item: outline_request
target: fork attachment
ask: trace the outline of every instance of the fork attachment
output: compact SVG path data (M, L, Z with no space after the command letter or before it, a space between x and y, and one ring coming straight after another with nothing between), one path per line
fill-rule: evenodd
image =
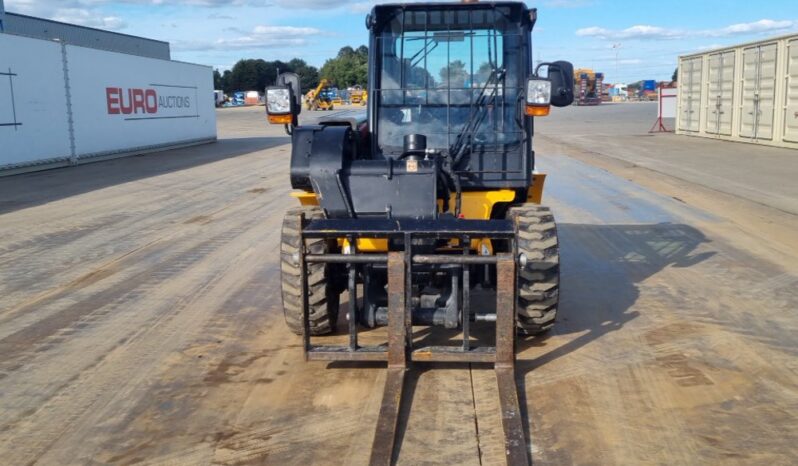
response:
M307 222L301 218L300 278L303 295L303 347L306 360L387 361L387 376L371 451L370 464L376 466L392 464L405 377L410 362L493 362L496 376L504 438L506 464L514 466L530 464L515 378L516 292L515 228L512 221L454 220L446 229L438 225L428 232L423 223L403 222L400 229L398 222L384 221L370 224L368 229L359 224L357 231L348 229L346 224L333 220L314 220ZM458 265L462 267L460 323L463 331L462 346L429 346L414 349L412 335L412 289L413 265ZM308 311L307 263L333 263L346 264L348 268L349 310L349 346L311 345ZM356 265L387 263L388 300L388 345L359 346L357 336ZM496 269L496 311L495 318L496 346L475 346L469 340L470 301L469 296L469 270L471 265L494 265ZM304 238L334 236L354 239L359 236L376 237L403 237L405 250L378 254L307 254L304 248ZM468 246L463 248L463 254L412 254L413 236L457 237L466 245L471 237L509 240L511 252L492 255L470 255Z

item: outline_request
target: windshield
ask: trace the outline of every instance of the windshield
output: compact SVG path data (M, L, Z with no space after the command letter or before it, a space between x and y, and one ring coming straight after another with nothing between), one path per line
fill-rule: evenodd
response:
M378 109L378 135L379 147L385 155L402 153L403 137L408 134L424 134L429 148L451 150L458 140L466 140L471 152L489 152L505 150L520 143L523 136L519 115L520 77L525 75L520 68L521 39L519 27L512 25L498 9L474 10L408 11L398 14L378 38L380 50L380 77L375 90L380 101Z

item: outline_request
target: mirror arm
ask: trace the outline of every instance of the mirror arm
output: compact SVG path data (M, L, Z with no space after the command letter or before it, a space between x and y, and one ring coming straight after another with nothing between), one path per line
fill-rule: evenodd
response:
M537 65L534 71L534 75L535 77L539 77L539 71L541 67L545 66L549 66L553 64L554 63L546 62L542 62Z

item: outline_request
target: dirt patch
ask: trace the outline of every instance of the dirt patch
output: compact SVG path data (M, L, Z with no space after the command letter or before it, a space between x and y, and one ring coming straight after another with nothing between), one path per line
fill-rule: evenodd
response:
M213 220L211 216L204 215L200 215L198 216L192 217L192 218L184 222L184 224L198 224L202 225L210 223Z

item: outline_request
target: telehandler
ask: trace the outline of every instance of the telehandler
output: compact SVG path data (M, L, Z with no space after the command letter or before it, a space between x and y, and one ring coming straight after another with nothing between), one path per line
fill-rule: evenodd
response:
M545 175L536 172L532 142L534 117L548 116L551 106L564 107L573 103L573 66L565 60L532 66L531 35L538 13L521 2L468 2L458 3L421 3L377 5L366 18L369 40L367 115L338 114L312 125L298 125L301 92L297 75L282 74L276 86L267 89L268 122L285 126L292 139L290 177L299 205L285 213L282 229L281 260L283 309L288 329L302 336L305 360L387 361L388 372L371 453L371 465L391 464L404 378L409 362L487 362L495 365L508 464L528 464L530 459L523 428L514 374L516 333L538 335L553 326L559 300L559 249L555 221L549 209L540 205ZM339 318L340 295L348 290L347 323L348 345L316 345L310 337L334 332ZM454 345L425 344L413 335L414 326L442 327L458 335ZM372 346L359 344L359 329L387 326L387 344ZM493 347L474 338L472 324L495 328ZM472 305L472 290L496 295L485 305Z
M328 81L325 79L321 79L317 87L311 90L306 94L305 102L307 110L315 111L316 110L334 110L334 103L330 97L328 91Z

